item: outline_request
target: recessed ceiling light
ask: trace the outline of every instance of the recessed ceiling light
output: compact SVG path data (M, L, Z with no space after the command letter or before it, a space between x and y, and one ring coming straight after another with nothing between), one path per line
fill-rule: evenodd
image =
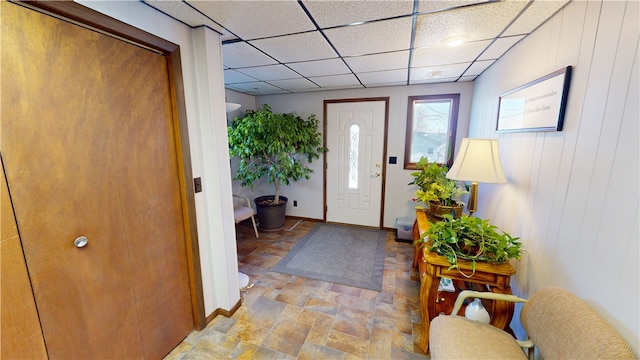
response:
M464 43L465 40L467 40L467 36L454 36L446 39L444 41L449 47L453 47L458 46Z

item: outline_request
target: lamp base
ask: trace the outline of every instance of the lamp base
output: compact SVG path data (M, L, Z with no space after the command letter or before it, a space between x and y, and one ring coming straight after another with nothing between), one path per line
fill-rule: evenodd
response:
M477 195L478 183L476 182L472 182L470 191L469 196L468 206L468 210L470 214L469 216L472 217L474 212L477 210Z

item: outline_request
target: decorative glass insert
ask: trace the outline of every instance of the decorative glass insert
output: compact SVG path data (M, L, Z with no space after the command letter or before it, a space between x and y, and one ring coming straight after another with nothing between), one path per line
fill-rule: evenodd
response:
M358 179L359 159L359 135L360 129L358 125L355 124L350 126L349 159L349 178L348 185L349 189L358 189L358 185L359 177Z

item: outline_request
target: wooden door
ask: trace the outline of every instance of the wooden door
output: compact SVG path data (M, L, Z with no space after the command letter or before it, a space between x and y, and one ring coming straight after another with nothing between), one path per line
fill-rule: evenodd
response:
M19 6L2 2L2 120L1 149L8 182L48 353L51 358L158 358L165 355L188 334L193 327L177 160L167 60L156 53ZM80 236L88 237L88 245L78 248L73 241Z
M42 359L47 357L45 345L31 288L23 253L4 174L4 167L0 173L0 262L0 282L1 286L0 305L1 322L0 333L0 359Z
M382 219L382 197L384 177L384 143L386 120L386 100L377 101L346 102L328 103L326 107L327 146L330 151L326 154L327 164L325 172L326 182L326 221L374 227L380 227Z

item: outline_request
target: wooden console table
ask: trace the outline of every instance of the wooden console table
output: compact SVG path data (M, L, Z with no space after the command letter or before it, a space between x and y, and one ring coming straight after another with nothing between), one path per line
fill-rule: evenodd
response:
M508 262L499 264L481 263L476 263L476 270L474 275L468 279L455 269L449 270L450 264L445 256L441 256L422 247L414 255L414 264L417 263L421 279L420 298L422 329L422 337L419 345L423 352L428 353L430 322L437 315L436 310L437 291L441 276L449 279L479 284L487 287L493 293L511 294L510 278L515 272L514 267ZM508 330L514 311L514 304L501 301L493 301L493 305L487 309L491 315L491 324L501 329ZM421 210L416 211L417 218L413 233L415 241L421 234L427 231L429 225L425 212ZM461 271L468 275L472 274L472 264L467 261L459 260L458 265Z

